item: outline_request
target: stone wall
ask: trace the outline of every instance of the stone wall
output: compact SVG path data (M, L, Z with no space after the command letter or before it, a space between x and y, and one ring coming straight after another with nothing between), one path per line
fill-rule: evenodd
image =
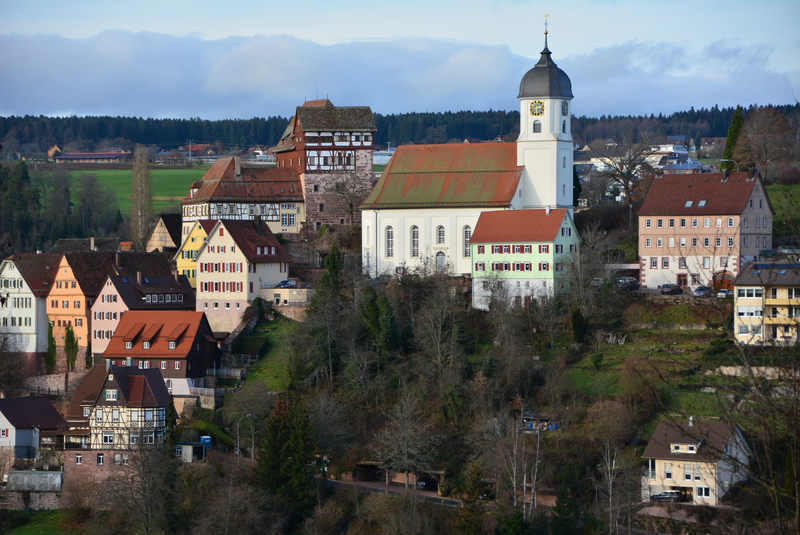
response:
M23 492L4 490L0 490L0 508L21 511L28 509L35 510L52 510L61 508L61 492Z
M79 371L57 373L26 378L25 384L26 388L31 389L39 389L45 392L48 388L54 390L58 390L64 393L68 396L74 391L77 385L86 373L85 369Z
M57 345L56 350L56 360L55 373L63 373L67 371L67 362L65 350L63 345ZM86 369L85 362L86 346L79 346L78 353L76 358L74 371L85 371ZM42 362L43 369L44 371L44 366Z
M306 306L281 306L276 308L282 315L293 320L298 321L304 321L306 312Z
M358 198L357 207L368 196L371 190L373 178L373 159L371 150L355 150L355 171L325 172L308 172L304 174L306 226L313 230L317 228L317 224L350 225L350 215L342 209L346 203L343 196L335 193L335 182L351 181L355 180L357 184ZM353 225L361 225L361 213L357 208L353 215Z

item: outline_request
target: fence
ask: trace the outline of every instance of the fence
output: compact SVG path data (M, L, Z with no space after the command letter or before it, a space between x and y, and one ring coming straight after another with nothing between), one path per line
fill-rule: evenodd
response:
M216 368L212 369L207 369L206 374L207 376L224 377L230 377L241 378L244 374L246 370L239 368Z
M204 396L221 396L227 393L235 392L236 388L206 388L190 387L190 391L191 395Z
M67 391L55 388L45 387L36 387L34 388L26 388L20 389L21 391L42 396L51 396L60 397L67 396Z

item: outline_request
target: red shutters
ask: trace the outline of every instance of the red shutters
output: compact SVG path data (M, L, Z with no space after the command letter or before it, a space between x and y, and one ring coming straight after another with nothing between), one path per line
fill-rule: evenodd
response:
M219 236L224 236L224 228L220 228L219 231Z

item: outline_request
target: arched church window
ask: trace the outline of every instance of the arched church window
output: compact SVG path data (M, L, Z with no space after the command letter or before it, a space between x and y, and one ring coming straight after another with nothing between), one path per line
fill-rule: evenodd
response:
M566 196L566 185L562 185L562 195Z
M415 258L419 257L419 230L418 226L411 226L411 257Z
M437 244L444 244L445 242L445 228L441 225L437 227Z
M391 259L394 255L394 244L393 231L393 227L387 225L386 230L386 257Z
M565 168L566 168L566 159L567 158L563 157L562 167Z
M464 237L464 257L470 258L471 254L470 244L471 234L471 227L468 225L464 227L463 235Z
M371 240L370 239L370 226L366 226L366 243L369 244L370 244ZM263 210L262 213L263 215Z
M533 126L533 133L541 133L541 122L539 121L534 121Z
M562 121L562 133L566 133L566 122L564 121Z

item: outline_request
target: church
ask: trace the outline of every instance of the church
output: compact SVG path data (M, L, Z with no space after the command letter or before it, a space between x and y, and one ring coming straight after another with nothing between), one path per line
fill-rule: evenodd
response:
M571 221L573 202L573 145L570 124L570 108L573 97L570 79L552 60L545 30L545 45L539 61L521 80L518 98L520 105L520 135L515 143L496 143L399 146L370 195L362 205L362 267L371 276L408 272L438 272L456 276L471 274L473 270L471 238L482 212L509 210L546 210L565 209Z

